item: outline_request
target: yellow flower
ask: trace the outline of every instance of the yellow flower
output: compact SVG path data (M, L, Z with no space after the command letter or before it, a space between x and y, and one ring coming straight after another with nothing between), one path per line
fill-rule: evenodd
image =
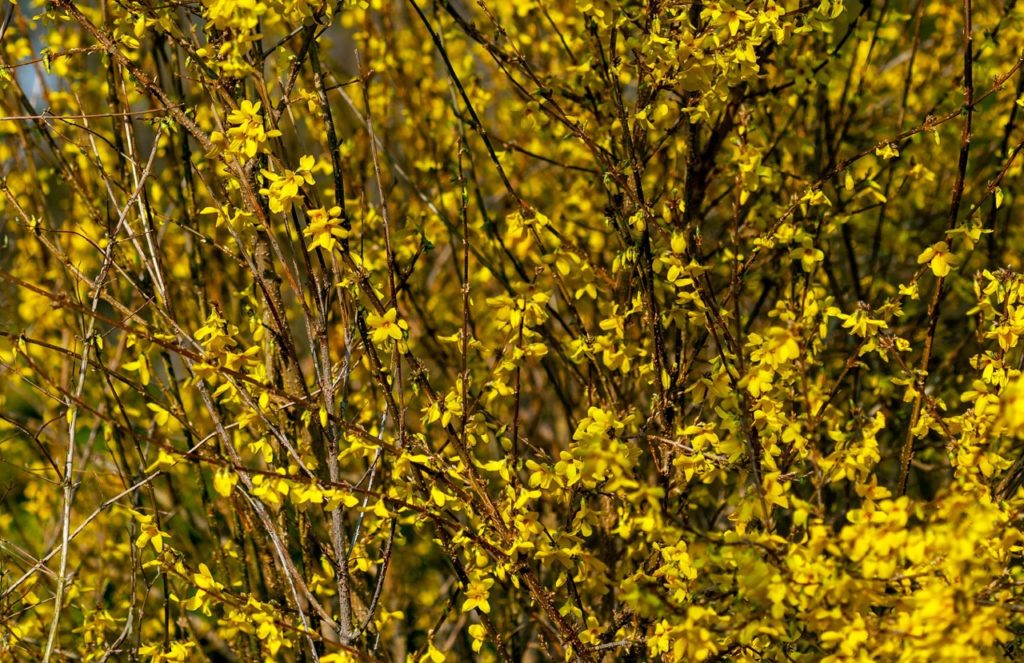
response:
M267 170L261 172L268 183L267 187L259 189L260 194L268 197L268 204L272 212L279 213L287 211L291 206L292 201L300 197L300 191L303 184L313 185L315 181L312 175L311 170L315 164L315 158L308 155L300 158L300 167L296 170L286 170L280 175Z
M214 487L216 492L223 497L229 497L238 481L238 476L233 472L226 468L221 468L215 473L214 480Z
M155 471L153 470L165 471L171 468L178 462L177 458L161 448L158 452L157 459L146 468L146 473Z
M489 596L489 589L494 583L493 579L486 578L484 579L471 581L466 590L466 599L462 606L462 612L468 612L474 609L478 609L484 613L490 613Z
M846 319L842 327L851 329L854 334L863 337L867 337L875 335L879 329L886 329L887 325L884 321L870 318L867 311L859 309L852 314L840 316Z
M383 343L390 339L398 341L402 339L404 331L408 329L407 323L403 320L397 320L397 310L391 307L382 316L371 312L367 317L367 323L373 329L372 336L373 342L377 344Z
M756 334L751 335L752 342L756 341L759 345L758 349L751 355L753 359L773 368L777 369L796 359L800 356L800 346L796 337L787 329L775 326L768 329L764 338Z
M309 224L303 231L304 235L313 239L306 248L310 252L314 251L317 247L321 247L330 252L334 250L338 239L348 238L349 232L342 226L341 213L341 207L335 206L329 209L319 208L308 211Z
M227 135L230 140L228 150L237 155L252 158L260 151L269 138L280 136L280 131L274 130L266 131L263 126L263 120L260 114L261 102L253 103L244 99L237 110L230 111L227 120L233 126L227 130Z
M154 413L154 420L158 426L165 426L168 422L171 414L161 406L154 403L147 403L147 408Z
M243 100L237 110L233 110L228 116L228 121L233 124L237 125L241 125L247 122L260 122L261 118L259 114L261 107L261 102L252 103L248 100Z
M959 264L959 260L955 256L951 254L948 244L944 241L940 241L927 248L918 258L918 264L929 263L930 268L936 276L941 278L946 276L950 273L951 269Z
M186 642L177 641L170 643L169 648L165 649L163 645L147 645L140 647L139 653L145 656L149 656L151 661L155 663L183 663L186 661L193 660L192 650L196 645L191 642Z
M751 395L755 397L759 397L770 389L775 375L774 371L767 368L759 367L744 378L743 383Z
M158 554L162 552L163 548L163 539L169 537L168 533L159 530L155 524L155 520L154 516L133 512L133 514L140 524L141 528L141 532L135 542L135 546L143 548L150 544Z
M814 247L810 242L806 242L801 248L793 249L790 253L790 257L795 260L799 260L802 268L805 272L809 273L813 271L816 264L822 261L824 257L823 251Z

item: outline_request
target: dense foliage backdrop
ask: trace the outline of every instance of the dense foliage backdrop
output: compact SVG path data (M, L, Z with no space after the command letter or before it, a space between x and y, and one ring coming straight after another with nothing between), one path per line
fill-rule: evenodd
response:
M4 1L0 49L0 659L15 661L749 661L1020 660L1023 655L1024 295L1021 179L1024 7L1013 0L942 2L883 0L50 0Z

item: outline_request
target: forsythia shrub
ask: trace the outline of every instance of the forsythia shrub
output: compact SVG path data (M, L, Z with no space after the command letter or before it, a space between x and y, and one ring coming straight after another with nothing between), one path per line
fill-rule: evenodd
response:
M1024 144L1024 3L837 0L28 0L1 4L0 67L0 659L14 661L863 661L1020 660L1024 655L1024 230L1017 198Z

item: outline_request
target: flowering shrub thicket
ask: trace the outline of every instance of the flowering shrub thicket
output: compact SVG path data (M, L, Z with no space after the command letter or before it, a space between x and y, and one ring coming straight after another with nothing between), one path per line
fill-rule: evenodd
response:
M1024 491L1024 234L1017 194L1024 137L1024 3L827 0L172 0L4 0L0 73L0 659L16 661L736 661L1019 660L1024 654Z

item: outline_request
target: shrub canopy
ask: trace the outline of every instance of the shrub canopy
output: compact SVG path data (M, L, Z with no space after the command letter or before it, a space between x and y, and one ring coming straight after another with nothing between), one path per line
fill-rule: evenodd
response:
M1009 2L727 0L180 0L38 0L4 4L0 59L0 654L5 660L300 661L856 661L1020 660L1024 635L1021 546L1024 415L1024 240L1015 190L1021 179L1024 6Z

